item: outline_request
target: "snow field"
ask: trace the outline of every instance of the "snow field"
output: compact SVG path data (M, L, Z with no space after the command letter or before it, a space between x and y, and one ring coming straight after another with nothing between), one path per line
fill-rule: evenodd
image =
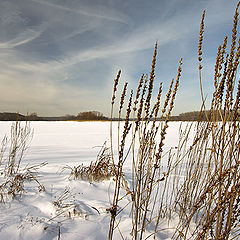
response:
M96 239L103 240L107 239L110 217L110 213L106 210L112 205L110 204L114 189L114 179L97 183L90 183L85 181L73 180L68 179L69 171L61 171L67 165L72 167L81 164L87 165L92 161L96 160L96 157L105 140L110 147L110 139L109 134L110 122L31 122L30 125L34 131L33 138L24 158L22 165L35 165L44 162L48 163L40 169L38 179L46 187L46 192L38 192L36 183L26 183L25 187L26 191L21 198L17 198L5 204L0 204L0 239L30 239L43 240L58 239L59 234L62 239L83 239L92 240ZM130 233L131 229L131 219L129 216L130 205L127 197L121 203L121 207L128 205L123 211L119 228L123 236L131 239ZM165 144L165 150L178 145L178 131L180 124L179 122L170 123ZM175 222L174 220L168 225L166 221L161 223L163 231L158 236L162 239L170 239L172 231L170 226L174 227ZM3 139L5 134L9 135L12 122L0 122L0 139ZM113 122L113 132L114 152L117 153L117 122ZM130 179L131 165L131 161L126 161L124 169L126 179ZM121 239L119 231L115 230L115 239ZM128 137L126 146L130 145L131 137Z

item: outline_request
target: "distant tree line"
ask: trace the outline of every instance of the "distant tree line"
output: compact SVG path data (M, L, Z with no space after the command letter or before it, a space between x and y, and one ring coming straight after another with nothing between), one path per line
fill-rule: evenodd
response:
M108 120L108 118L106 117L101 113L97 111L90 111L86 112L80 112L77 116L77 120L91 120L89 121L94 120Z
M220 120L224 115L224 110L218 111L213 112L209 110L206 111L195 111L182 113L177 116L173 116L169 119L172 121L208 121L206 120L212 121L216 121L216 119ZM226 115L227 119L231 119L232 112L231 114L231 111L227 116ZM238 119L240 119L240 113L238 113Z
M36 114L38 113L34 113L27 115L26 116L21 114L17 113L6 112L0 113L0 121L17 121L15 120L22 121L58 121L77 120L84 121L103 120L110 120L101 113L97 111L88 111L86 112L81 112L76 115L77 116L68 114L64 116L56 117L40 117Z
M14 113L4 112L5 113L0 113L0 120L3 121L14 121L18 120L19 121L26 120L26 116L23 115L18 113Z
M204 112L196 111L190 111L192 112L188 112L182 113L177 116L172 116L171 119L173 121L197 121L201 120L202 121L206 121L207 119L206 115L207 115L209 118L211 114L208 110L206 113L206 114Z
M56 117L39 117L36 112L26 116L18 113L12 113L6 112L0 113L0 121L17 121L15 120L22 121L66 121L70 120L89 121L95 121L110 120L109 118L104 116L101 112L95 111L88 111L84 112L80 112L76 115L70 115L68 114L64 116ZM203 112L197 111L191 111L193 112L188 112L182 113L177 116L172 116L170 117L170 121L201 121L212 120L212 115L216 116L220 120L221 116L219 115L223 114L223 110L221 113L217 112L213 113L210 111ZM114 117L113 121L118 121L119 119ZM238 113L238 117L240 120L240 113ZM226 116L230 119L231 119L231 116ZM166 120L164 119L157 119L160 120ZM120 119L123 120L124 122L124 119Z

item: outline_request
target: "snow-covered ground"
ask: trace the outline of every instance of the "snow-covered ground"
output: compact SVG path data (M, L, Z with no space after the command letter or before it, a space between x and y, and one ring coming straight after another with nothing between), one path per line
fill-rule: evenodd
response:
M22 163L30 166L46 162L48 163L39 170L39 180L46 188L46 192L38 192L37 185L31 182L26 184L26 191L21 198L17 198L4 204L0 202L0 239L35 239L47 240L54 239L66 239L84 239L88 240L93 239L103 240L107 239L110 216L106 209L110 207L110 201L113 191L113 179L104 181L99 183L90 183L85 181L75 180L69 180L69 171L62 172L62 168L66 166L76 166L82 163L86 165L95 160L101 146L106 140L109 147L109 142L110 122L31 122L30 125L34 131L33 138ZM179 122L170 123L165 144L165 149L177 146L178 140ZM121 222L121 232L125 238L131 239L130 232L130 219L128 215L123 212ZM5 134L9 135L12 122L0 122L0 141ZM161 227L170 229L162 232L161 239L170 239L171 226L164 222ZM114 134L114 147L116 152L117 142L117 134ZM114 133L117 133L117 123L113 122ZM130 171L130 163L126 162L126 171ZM115 239L121 239L120 235L116 232Z

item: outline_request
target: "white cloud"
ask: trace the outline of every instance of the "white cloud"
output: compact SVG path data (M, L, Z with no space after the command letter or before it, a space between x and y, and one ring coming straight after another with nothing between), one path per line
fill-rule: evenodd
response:
M177 61L172 56L176 53L185 58L186 63L182 70L188 73L188 78L183 79L183 87L181 91L192 91L187 86L191 79L193 45L191 40L198 35L200 19L203 8L207 8L207 16L206 21L207 29L215 28L218 33L222 24L231 22L234 10L233 3L226 5L224 0L200 1L174 1L174 4L165 4L169 8L158 18L150 18L150 13L146 13L142 10L143 20L135 21L134 16L130 16L121 9L114 8L114 4L101 6L94 4L83 5L81 1L23 0L24 6L18 1L14 4L14 0L10 0L5 15L5 20L0 27L2 38L0 36L0 103L0 110L10 108L14 111L14 106L19 110L38 112L42 115L46 114L51 115L69 113L75 113L84 109L94 109L108 113L108 101L111 94L111 84L119 67L123 69L122 81L135 82L135 75L140 74L150 68L151 56L155 41L158 39L161 62L166 61L164 66L174 65L174 74ZM160 72L164 77L168 74L166 69L162 68ZM141 61L148 62L146 69L139 62ZM178 7L182 4L189 4L187 9ZM168 14L172 8L176 13L172 15ZM161 81L169 81L173 76L163 80L160 75ZM144 14L148 14L148 21L144 19ZM163 52L168 55L164 58L161 54ZM185 98L181 98L183 102L187 102ZM207 71L206 78L211 74ZM91 40L97 40L91 44ZM206 58L211 57L205 54ZM3 8L0 13L4 13Z
M58 4L58 2L54 1L34 0L29 0L36 3L41 4L58 9L69 12L84 15L89 17L93 17L100 18L112 21L115 21L123 23L128 23L130 19L129 17L116 10L108 8L104 8L104 6L99 5L97 9L94 7L85 6L80 2L79 6L75 6L71 7L64 5ZM69 5L71 5L71 2L68 2Z
M40 36L42 32L42 29L41 31L37 31L33 29L28 29L24 31L20 33L19 33L17 37L6 42L0 42L0 49L3 48L14 48L14 47L22 45L28 43L33 40Z

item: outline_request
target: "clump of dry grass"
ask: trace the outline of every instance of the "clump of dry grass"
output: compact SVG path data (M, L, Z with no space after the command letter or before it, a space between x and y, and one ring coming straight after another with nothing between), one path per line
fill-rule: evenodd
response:
M90 205L87 205L87 211L86 208L86 204L80 201L77 201L75 196L76 195L71 193L70 189L66 188L65 188L63 192L62 192L57 196L54 197L53 205L55 206L56 210L56 214L50 219L47 221L50 222L54 220L54 219L58 219L58 221L61 216L63 218L62 222L66 218L73 218L71 219L77 218L81 218L86 219L91 215L100 214L97 208L94 207Z
M70 179L79 180L85 180L91 182L95 181L96 182L105 180L110 179L110 177L114 176L114 165L112 164L111 157L111 153L109 152L109 148L105 145L107 144L105 142L104 144L101 148L97 156L97 157L96 161L92 161L89 166L84 166L82 163L81 165L72 167L68 166L64 167L63 170L65 170L70 169L70 173L69 177Z
M44 187L38 180L38 171L40 167L46 164L46 163L39 164L34 166L27 166L22 168L21 165L23 159L29 144L32 138L33 133L28 122L22 127L20 122L16 121L11 128L11 134L10 139L4 137L1 148L0 161L0 202L6 202L9 198L13 199L17 196L21 196L25 191L25 181L34 181L38 186L38 191L45 191Z

